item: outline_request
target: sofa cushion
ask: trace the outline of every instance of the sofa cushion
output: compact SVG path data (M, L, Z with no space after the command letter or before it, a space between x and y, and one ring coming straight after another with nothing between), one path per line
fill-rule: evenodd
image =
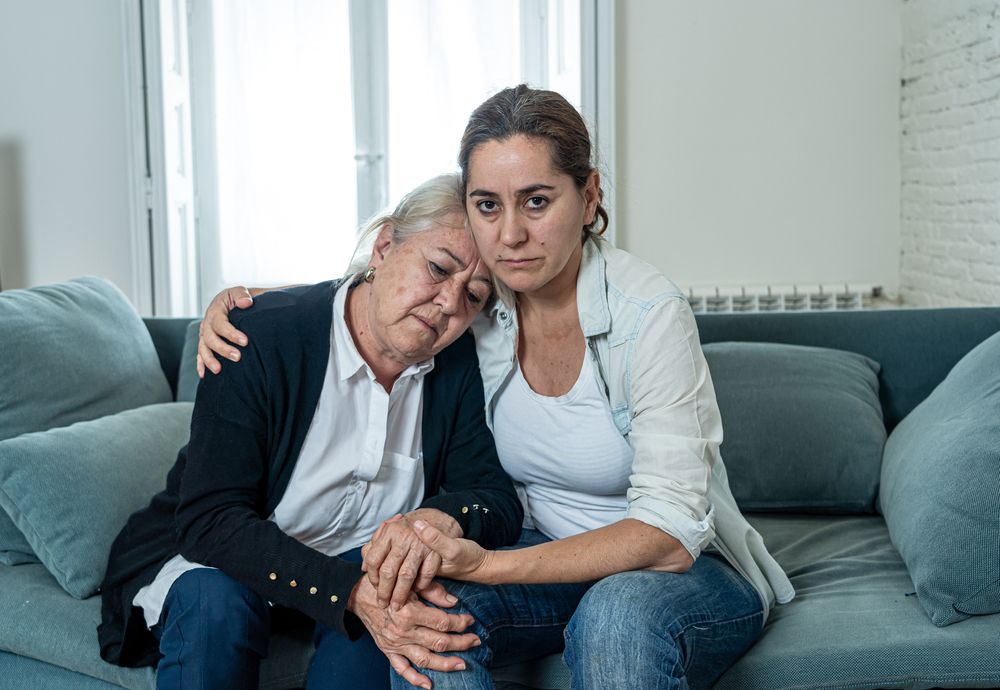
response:
M82 599L95 593L104 575L111 544L131 513L147 505L153 495L164 488L166 476L189 433L192 403L166 403L148 406L73 425L20 436L0 442L0 505L15 523L42 562L69 594Z
M734 496L742 510L750 511L793 511L823 513L873 513L882 452L886 436L879 399L878 363L859 354L833 349L771 343L728 342L704 345L704 352L708 361L722 417L724 438L721 450Z
M885 447L880 502L892 539L906 563L922 605L936 625L943 626L977 615L1000 612L1000 423L1000 332L978 345L956 364L943 382L895 428Z
M146 327L119 289L108 281L97 278L80 278L65 283L0 293L0 382L0 440L116 413L129 408L172 400L170 391ZM34 558L7 516L0 512L0 563L12 564Z
M879 516L777 515L749 515L750 523L762 534L769 551L789 575L797 595L792 602L774 608L760 639L714 686L715 690L743 690L747 688L766 688L773 690L891 688L921 689L932 688L1000 687L1000 616L983 616L946 629L932 626L917 599L906 567L890 540L885 523Z

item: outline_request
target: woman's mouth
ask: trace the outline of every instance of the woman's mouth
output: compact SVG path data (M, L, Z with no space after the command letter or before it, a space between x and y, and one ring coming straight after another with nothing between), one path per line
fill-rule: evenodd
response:
M428 331L432 332L435 336L439 334L439 328L435 324L423 317L417 315L413 315L415 319L423 325Z
M518 259L509 258L505 259L501 259L500 262L507 267L515 269L519 268L523 268L532 264L537 259L531 258L524 258Z

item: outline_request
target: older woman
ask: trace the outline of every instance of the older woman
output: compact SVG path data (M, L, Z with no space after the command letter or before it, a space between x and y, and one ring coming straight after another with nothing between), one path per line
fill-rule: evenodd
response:
M308 687L386 688L391 667L415 683L426 681L411 665L444 671L465 667L459 658L433 653L464 650L480 643L476 635L464 632L473 619L427 606L423 599L446 609L456 601L428 576L416 581L407 599L391 609L379 605L373 584L362 575L359 548L391 517L404 539L417 519L490 548L510 543L517 537L523 513L511 483L499 465L492 436L484 422L482 384L471 337L463 334L492 296L492 283L466 228L457 177L442 175L406 196L394 213L373 222L374 244L363 271L352 278L268 294L233 320L251 337L240 363L201 383L194 408L190 441L149 507L132 516L114 544L102 593L101 653L110 662L131 666L157 663L159 688L256 688L260 660L267 652L271 604L296 609L316 620L315 651Z
M682 292L654 268L600 238L606 223L599 175L592 163L589 135L580 114L558 94L520 86L495 94L471 114L460 152L467 216L483 259L507 294L488 319L473 324L485 391L486 419L494 431L501 462L520 489L528 524L517 549L494 551L444 533L426 521L413 521L413 528L442 560L438 573L468 582L445 584L474 618L483 646L462 652L468 668L453 673L427 672L437 688L491 688L490 664L564 650L574 689L709 687L758 638L771 607L794 597L790 582L735 504L720 453L722 422L693 316ZM219 369L210 351L231 352L215 333L231 340L242 335L225 322L225 296L209 306L210 329L201 352L207 367ZM366 551L366 566L381 596L398 606L407 592L384 584L386 552L380 531ZM409 686L409 679L394 677L394 686Z

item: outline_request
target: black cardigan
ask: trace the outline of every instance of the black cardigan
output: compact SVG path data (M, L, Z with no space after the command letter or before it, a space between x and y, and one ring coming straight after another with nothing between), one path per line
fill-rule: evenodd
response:
M257 298L252 309L232 312L232 322L249 336L239 364L228 363L219 376L208 376L199 384L188 443L168 475L165 490L153 498L149 507L132 515L113 545L102 590L102 621L97 630L103 659L124 666L154 665L159 657L157 642L146 628L141 609L131 604L139 589L151 582L165 562L179 553L190 561L219 568L273 603L298 610L353 637L361 633L360 622L345 610L349 594L361 575L360 565L324 555L287 535L268 519L285 492L319 399L330 352L333 296L340 282L325 282L313 286L266 293ZM490 549L515 542L519 534L523 512L512 483L499 464L492 435L485 424L483 390L473 338L467 333L435 357L435 368L424 378L422 430L425 496L422 506L436 508L456 518L467 537Z

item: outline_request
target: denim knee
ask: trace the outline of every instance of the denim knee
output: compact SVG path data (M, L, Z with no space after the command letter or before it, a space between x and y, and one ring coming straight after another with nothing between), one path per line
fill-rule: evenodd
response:
M213 568L198 568L184 573L172 584L165 601L165 618L176 618L197 617L203 623L197 628L217 642L229 638L237 640L242 644L249 642L256 648L262 643L263 648L255 651L266 654L270 620L270 609L264 598L221 571ZM185 631L190 635L189 626Z

